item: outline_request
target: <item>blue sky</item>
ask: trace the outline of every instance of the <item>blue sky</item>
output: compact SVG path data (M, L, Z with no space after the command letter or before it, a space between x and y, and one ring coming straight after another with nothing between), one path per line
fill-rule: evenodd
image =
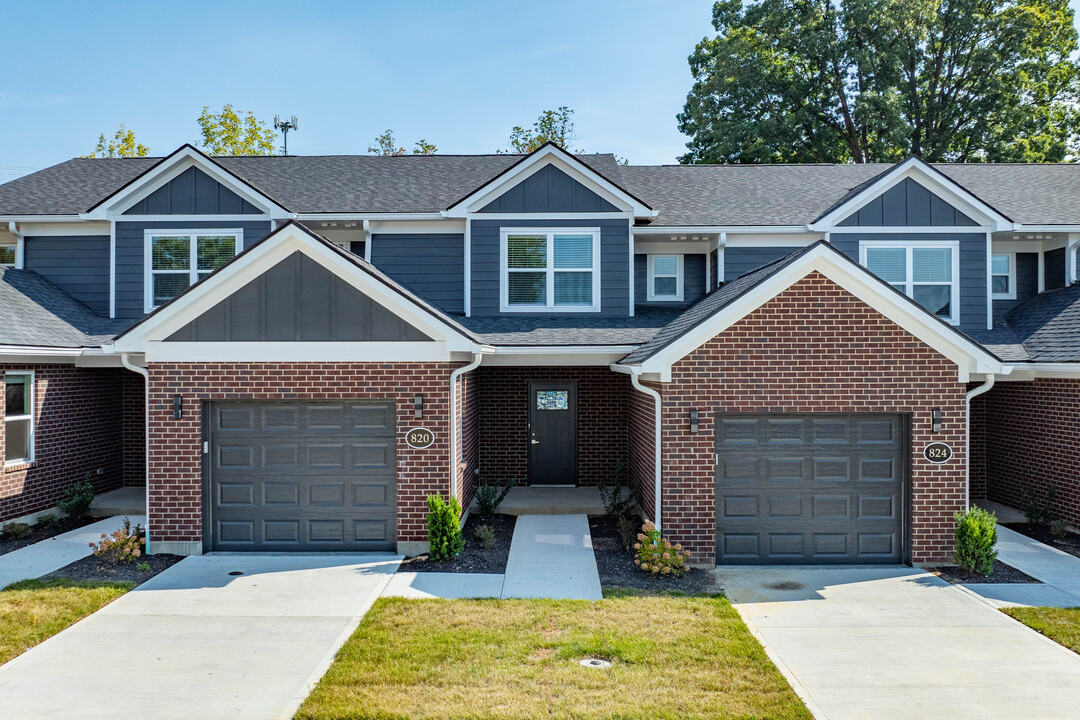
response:
M544 3L481 0L313 2L264 0L93 3L37 1L5 4L0 59L5 70L0 89L0 182L92 150L100 132L111 134L123 122L157 155L199 138L195 119L205 104L216 109L227 102L269 121L275 113L299 116L302 128L290 137L290 149L297 154L362 153L378 133L390 127L407 147L423 136L445 153L491 152L505 147L511 127L530 124L543 109L566 105L574 109L578 147L616 153L634 163L671 163L685 148L675 120L691 84L686 58L697 41L711 32L711 0L548 0Z

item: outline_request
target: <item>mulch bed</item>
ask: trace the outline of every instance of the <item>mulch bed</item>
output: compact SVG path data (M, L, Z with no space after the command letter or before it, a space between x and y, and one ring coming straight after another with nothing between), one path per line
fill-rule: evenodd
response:
M430 560L427 554L419 555L404 559L399 568L399 572L436 572L501 574L505 572L516 520L516 516L497 514L486 517L470 514L463 529L465 548L457 558L439 561ZM484 548L475 535L476 528L482 525L487 525L494 529L494 545L490 548Z
M182 560L184 556L168 554L155 554L140 557L131 562L109 562L93 555L86 557L45 575L41 579L51 579L64 578L76 580L83 580L117 582L131 582L137 585L146 581ZM150 567L149 571L137 569L140 563L147 563Z
M995 560L992 573L988 576L983 576L966 572L955 566L942 566L925 568L930 572L952 584L1029 583L1040 583L1042 582L999 560Z
M101 519L94 517L69 517L60 518L46 527L39 527L31 523L31 530L28 536L21 538L0 538L0 555L14 551L30 545L85 526Z
M689 595L721 593L721 589L715 582L713 573L692 567L682 577L656 576L645 573L634 565L634 556L626 551L618 534L616 522L606 516L590 516L589 521L593 547L601 582L602 589L625 588L658 592L680 592Z
M1057 538L1052 535L1049 526L1029 523L1000 523L1005 527L1050 546L1080 558L1080 534L1068 530L1063 538Z

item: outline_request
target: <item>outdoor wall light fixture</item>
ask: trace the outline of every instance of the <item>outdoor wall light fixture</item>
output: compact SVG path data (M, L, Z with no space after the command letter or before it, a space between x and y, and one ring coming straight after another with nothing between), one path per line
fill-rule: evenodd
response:
M689 410L689 418L690 432L694 434L699 433L699 414L697 410Z
M182 419L182 395L174 395L172 401L172 413L173 419Z
M943 429L942 414L940 409L936 408L932 410L932 432L939 432Z
M423 394L416 394L413 399L414 409L414 418L419 419L423 417Z

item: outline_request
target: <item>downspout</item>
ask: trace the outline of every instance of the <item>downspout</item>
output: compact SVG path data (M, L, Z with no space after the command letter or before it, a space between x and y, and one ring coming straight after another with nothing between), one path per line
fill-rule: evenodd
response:
M655 410L654 415L654 517L653 521L658 531L662 529L662 446L661 440L662 434L662 399L660 394L657 390L641 385L639 378L641 372L640 368L612 364L608 367L613 371L629 375L633 388L651 397L654 401Z
M149 492L149 471L150 467L149 430L149 396L150 390L148 369L139 367L130 362L129 352L120 352L121 364L127 369L143 376L144 380L144 459L145 466L144 473L144 480L146 491L146 508L147 518L146 525L147 547L150 543Z
M971 453L970 440L970 408L972 399L987 392L994 387L996 378L995 374L991 373L986 375L986 381L981 385L966 393L965 410L966 415L965 420L965 501L964 506L966 510L970 508L970 457Z
M450 462L449 483L449 498L454 498L456 491L457 441L456 386L458 378L465 373L475 370L481 363L483 355L479 352L474 352L472 363L455 369L451 372L449 382L449 413L450 419L449 458Z

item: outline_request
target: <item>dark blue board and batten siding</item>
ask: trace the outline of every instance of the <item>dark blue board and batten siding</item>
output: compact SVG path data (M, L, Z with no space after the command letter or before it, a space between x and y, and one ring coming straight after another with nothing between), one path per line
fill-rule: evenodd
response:
M648 301L648 254L636 254L634 270L635 280L635 305L646 307L656 306L658 307L687 305L703 297L706 293L705 254L683 254L684 281L683 286L683 298L682 302L664 301Z
M242 229L244 249L251 247L269 234L271 227L269 220L235 221L121 221L116 223L116 318L139 318L145 313L144 283L144 256L145 230L195 230L206 229L229 230Z
M604 219L530 220L527 216L519 219L499 220L471 220L471 314L478 316L500 315L500 233L502 228L523 228L600 227L601 299L601 313L605 315L630 315L629 285L630 281L629 242L630 244L628 219ZM546 313L554 315L565 314L553 307Z
M464 234L385 234L377 233L372 236L371 261L373 265L412 292L443 310L452 313L464 313ZM364 243L353 243L353 252L357 252L356 246Z
M195 215L226 214L231 215L264 214L261 210L200 170L193 167L188 169L125 211L124 215L163 215L172 214Z
M24 239L24 267L39 274L99 314L109 315L109 235L101 236L61 236L57 237L29 236Z
M556 167L548 165L516 185L482 208L479 213L614 212L618 212L618 208Z
M921 226L925 227L976 226L976 222L914 180L907 178L886 191L837 224L842 227L904 227Z

